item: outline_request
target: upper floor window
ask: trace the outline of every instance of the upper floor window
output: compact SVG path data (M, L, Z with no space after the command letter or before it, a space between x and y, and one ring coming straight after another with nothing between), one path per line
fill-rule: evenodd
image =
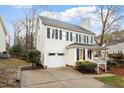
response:
M52 38L55 38L55 32L53 28L52 33Z
M81 35L81 42L84 43L84 35Z
M79 42L81 42L81 34L79 34Z
M87 45L89 42L89 36L87 36Z
M66 32L64 30L62 33L62 40L66 40Z
M50 28L47 28L47 38L50 38Z
M58 39L58 29L56 29L55 32L55 38Z
M72 41L72 32L70 32L70 41Z
M59 39L62 40L62 30L59 30Z
M78 34L76 34L76 42L78 42Z
M91 43L93 43L93 36L91 36Z
M72 39L75 43L76 41L76 34L72 33Z
M69 32L66 32L66 39L68 42L69 38Z
M86 43L86 35L84 35L84 43Z

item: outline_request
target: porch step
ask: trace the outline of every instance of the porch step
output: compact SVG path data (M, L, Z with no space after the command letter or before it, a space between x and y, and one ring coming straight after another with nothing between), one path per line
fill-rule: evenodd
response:
M105 69L102 69L100 66L99 69L99 74L101 74L105 73Z

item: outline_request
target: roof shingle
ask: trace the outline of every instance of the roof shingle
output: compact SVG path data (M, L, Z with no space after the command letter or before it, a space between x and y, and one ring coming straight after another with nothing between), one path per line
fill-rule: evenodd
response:
M96 34L94 33L79 26L72 24L64 22L54 19L42 16L39 16L42 21L43 24L45 25L57 27L64 29L70 30L73 31L87 34L94 35Z

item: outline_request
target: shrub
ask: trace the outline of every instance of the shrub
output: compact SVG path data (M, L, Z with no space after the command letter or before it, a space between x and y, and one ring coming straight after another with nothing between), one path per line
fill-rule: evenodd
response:
M21 45L14 45L11 49L10 54L13 55L13 56L18 58L19 57L21 52L23 49Z
M77 66L77 70L81 71L82 72L92 72L96 70L94 69L98 66L97 65L96 63L93 63L89 61L78 61L76 62Z
M30 50L28 53L28 59L32 64L33 68L35 66L38 66L40 61L41 54L40 51L36 50Z
M76 65L81 65L83 61L78 61L77 60Z

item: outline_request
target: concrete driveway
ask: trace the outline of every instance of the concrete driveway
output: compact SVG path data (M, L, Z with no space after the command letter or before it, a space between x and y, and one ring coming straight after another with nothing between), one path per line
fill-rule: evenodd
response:
M64 68L54 68L48 69L32 70L26 70L22 71L21 76L21 87L24 87L29 88L27 87L34 88L91 88L104 87L104 83L103 83L92 78L91 76L85 75L71 68L65 67L67 68L62 67Z

